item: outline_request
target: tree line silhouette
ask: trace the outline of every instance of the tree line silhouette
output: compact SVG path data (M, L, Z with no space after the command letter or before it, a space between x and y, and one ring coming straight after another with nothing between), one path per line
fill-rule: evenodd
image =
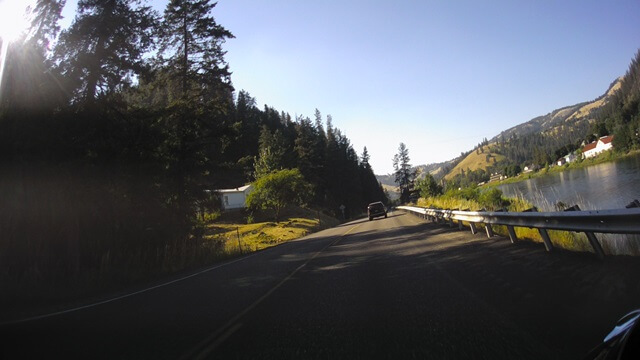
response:
M131 280L132 275L174 270L209 262L216 247L201 241L196 214L204 205L216 206L206 190L241 186L272 170L297 168L312 187L310 206L337 216L343 204L347 218L361 214L369 201L385 200L385 194L372 172L366 147L359 158L347 137L316 109L314 122L303 116L293 117L266 105L261 110L247 91L234 91L223 45L235 36L212 16L216 4L208 0L170 0L161 15L139 0L79 0L75 18L69 28L61 30L59 23L65 0L38 0L32 10L32 27L20 41L10 42L0 92L0 261L4 286L25 281L91 282L100 279Z

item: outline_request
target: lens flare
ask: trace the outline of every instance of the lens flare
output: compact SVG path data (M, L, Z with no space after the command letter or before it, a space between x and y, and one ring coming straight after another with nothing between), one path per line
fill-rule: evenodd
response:
M0 0L0 96L2 89L2 80L4 75L4 71L9 44L18 40L23 36L30 26L29 15L29 10L32 6L34 1L12 0Z
M26 31L29 27L28 8L32 5L32 1L13 0L0 0L0 38L2 38L3 42L10 42L18 40Z

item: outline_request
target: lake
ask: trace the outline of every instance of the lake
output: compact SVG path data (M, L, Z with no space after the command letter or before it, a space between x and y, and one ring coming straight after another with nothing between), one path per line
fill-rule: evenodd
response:
M640 154L614 162L605 163L584 168L566 170L562 172L545 175L516 183L500 185L498 187L506 197L522 197L535 205L541 211L556 211L556 203L561 202L568 206L579 205L582 210L621 209L635 199L640 200ZM640 235L627 235L597 234L608 254L627 254L640 255Z
M555 203L562 202L568 206L579 205L582 210L621 209L635 199L640 199L640 154L614 162L600 164L584 168L572 169L526 180L516 183L497 186L508 197L521 197L531 202L542 211L556 211Z

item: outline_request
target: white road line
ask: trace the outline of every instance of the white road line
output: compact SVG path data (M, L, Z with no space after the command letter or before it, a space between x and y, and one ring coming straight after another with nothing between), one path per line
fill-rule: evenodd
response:
M248 259L258 254L257 252L222 264L211 267L189 275L164 283L147 288L123 295L97 302L68 309L46 314L15 320L4 322L0 322L0 326L9 325L27 322L41 319L65 314L93 307L105 304L126 298L176 283L202 274L226 266Z
M68 309L41 315L34 316L10 321L0 322L0 326L11 325L52 317L74 312L85 309L90 308L109 303L137 295L176 283L232 264L248 259L260 253L261 252L258 252L227 262L210 267L192 274L157 285L133 292L101 301ZM346 233L342 235L343 237Z
M237 322L267 298L303 268L328 248L336 244L349 233L361 224L356 224L336 239L328 244L318 251L272 288L242 311L237 314L226 323L208 336L194 347L193 349L181 357L181 359L204 359L230 336L234 332L242 325Z

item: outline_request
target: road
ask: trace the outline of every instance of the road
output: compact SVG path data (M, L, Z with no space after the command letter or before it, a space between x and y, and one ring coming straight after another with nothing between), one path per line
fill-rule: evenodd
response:
M0 359L44 358L165 359L316 359L425 358L440 359L554 359L581 358L606 335L617 319L629 310L640 307L640 259L624 257L610 257L601 262L591 255L558 251L546 253L542 245L526 242L514 244L503 238L489 238L429 223L409 214L394 212L387 219L359 220L213 267L196 275L110 301L28 321L0 325Z

